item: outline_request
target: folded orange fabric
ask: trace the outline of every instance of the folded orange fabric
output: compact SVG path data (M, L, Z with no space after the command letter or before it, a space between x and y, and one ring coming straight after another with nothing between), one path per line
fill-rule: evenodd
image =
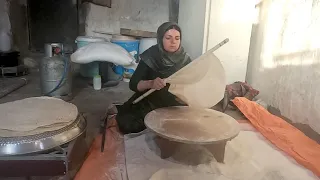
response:
M277 147L285 152L291 156L299 163L310 170L320 178L320 145L308 137L303 133L293 126L282 119L270 113L260 105L245 98L241 97L238 97L233 100L233 102L239 109L248 119L257 130Z

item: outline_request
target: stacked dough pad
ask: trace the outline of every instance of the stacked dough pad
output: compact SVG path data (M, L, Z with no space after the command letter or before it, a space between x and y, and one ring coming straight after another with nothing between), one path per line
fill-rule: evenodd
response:
M44 133L44 132L53 131L60 129L66 126L71 124L77 118L78 114L78 110L76 106L70 103L68 103L60 99L49 97L33 97L21 100L0 104L0 137L9 137L26 136Z

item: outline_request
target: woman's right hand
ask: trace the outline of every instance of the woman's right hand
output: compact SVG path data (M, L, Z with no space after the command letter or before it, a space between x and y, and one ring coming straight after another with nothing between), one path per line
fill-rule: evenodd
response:
M154 89L159 90L165 87L166 85L165 79L157 78L153 80L152 80L150 84L150 89Z

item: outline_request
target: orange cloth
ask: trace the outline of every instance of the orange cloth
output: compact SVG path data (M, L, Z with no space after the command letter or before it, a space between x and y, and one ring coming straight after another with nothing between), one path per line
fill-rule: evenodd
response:
M277 116L271 114L265 109L261 106L254 102L242 97L238 97L233 100L233 102L239 109L248 119L257 130L270 141L279 148L291 156L299 163L309 169L315 174L320 177L320 145L308 137L303 133L296 128Z
M111 119L108 124L109 128L107 128L106 133L106 139L105 143L104 152L101 152L101 145L102 135L97 136L94 141L90 148L88 156L81 168L74 179L75 180L90 180L88 179L97 180L111 180L115 179L114 170L120 163L124 165L125 161L117 163L117 158L119 154L124 154L124 145L123 136L119 132L116 126L114 119Z

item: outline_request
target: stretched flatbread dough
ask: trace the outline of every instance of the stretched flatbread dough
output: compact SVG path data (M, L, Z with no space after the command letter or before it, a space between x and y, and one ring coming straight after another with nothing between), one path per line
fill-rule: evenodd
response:
M49 97L33 97L21 100L0 104L0 118L1 116L0 126L1 132L8 132L12 131L19 132L35 132L42 128L46 129L47 128L55 129L69 124L75 120L78 115L78 111L76 106L70 103L68 103L60 99Z
M170 92L178 97L183 101L190 107L203 109L204 108L210 108L217 104L223 97L226 85L226 78L224 69L219 59L213 54L211 50L204 54L182 69L170 77L166 82L170 83L169 92Z
M196 172L189 168L183 168L179 169L161 169L154 174L153 174L149 180L192 180L230 180L222 176L215 174L208 173Z

